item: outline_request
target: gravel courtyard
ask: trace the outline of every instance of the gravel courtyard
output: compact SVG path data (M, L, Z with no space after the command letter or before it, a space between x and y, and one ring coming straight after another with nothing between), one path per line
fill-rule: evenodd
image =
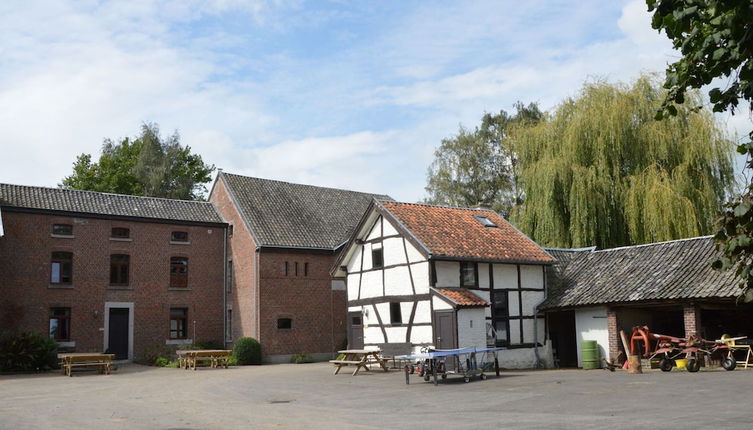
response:
M297 365L269 365L192 371L125 365L109 376L83 371L70 378L57 374L0 376L0 428L5 429L242 429L319 429L467 428L564 429L645 428L684 429L708 426L731 429L750 429L753 425L753 371L739 370L731 372L704 369L698 373L649 371L641 375L593 370L508 371L484 381L465 383L459 378L451 378L435 387L414 375L407 386L401 372L365 371L355 377L343 372L336 376L328 363Z

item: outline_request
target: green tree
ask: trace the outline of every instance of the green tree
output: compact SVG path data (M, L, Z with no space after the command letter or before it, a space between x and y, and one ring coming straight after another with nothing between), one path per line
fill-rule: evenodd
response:
M439 148L435 151L433 164L428 169L426 190L428 195L426 203L459 206L482 206L491 208L507 216L513 207L520 204L524 197L518 182L519 174L517 160L508 131L515 125L522 126L536 123L543 115L536 104L525 105L517 102L515 115L510 115L502 109L498 114L485 113L482 117L481 125L471 131L461 126L457 135L442 140Z
M133 139L125 138L116 143L110 139L105 139L99 161L94 163L90 154L80 154L73 166L73 174L63 179L60 186L64 188L188 200L201 200L206 190L204 184L210 181L214 166L205 164L200 155L190 153L190 147L182 147L177 131L164 139L160 136L158 125L151 123L142 124L140 135Z
M664 85L668 93L657 115L658 119L671 117L677 115L677 106L687 102L685 96L688 89L698 89L706 85L713 84L708 94L715 112L730 111L733 115L738 108L740 99L750 104L753 100L753 2L746 0L725 0L709 1L687 0L647 0L648 10L653 13L652 28L664 32L681 54L680 59L667 67ZM741 195L725 204L719 220L719 229L715 236L718 248L722 254L721 258L714 262L714 267L725 270L734 269L741 280L740 285L747 301L753 301L753 185L749 181ZM753 130L748 140L738 145L738 152L747 156L746 169L753 170ZM724 85L713 85L714 78Z
M660 241L706 234L713 229L714 218L733 183L731 160L732 145L708 109L680 108L675 117L663 122L654 121L654 116L664 97L663 91L647 76L643 76L630 86L600 82L586 84L576 98L567 100L536 126L515 130L514 135L526 201L513 212L512 221L536 241L547 246L576 247L595 245L603 248ZM694 92L687 95L700 104L700 96Z

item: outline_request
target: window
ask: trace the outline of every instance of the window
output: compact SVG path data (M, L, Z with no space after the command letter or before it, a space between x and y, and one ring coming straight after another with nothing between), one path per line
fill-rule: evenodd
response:
M110 285L118 285L127 286L129 282L129 255L114 254L111 255L110 272Z
M170 339L187 339L187 316L188 308L170 308Z
M69 252L53 252L51 258L51 275L50 282L53 284L71 284L72 280L72 260L73 254Z
M354 326L361 326L362 324L362 317L360 316L353 316L351 319L351 325Z
M229 224L228 229L228 237L232 238L233 237L234 229L233 224Z
M401 306L399 302L392 302L394 303L390 303L390 318L391 324L402 324Z
M52 230L52 234L59 235L71 235L73 234L72 229L72 225L66 224L53 224Z
M111 237L114 238L129 238L130 236L130 230L127 228L117 227L115 227L111 229Z
M290 318L278 318L277 323L277 328L280 329L292 329L292 319Z
M170 262L170 288L187 288L188 264L188 258L184 257L171 257Z
M227 272L227 287L226 289L227 293L231 293L232 289L233 281L233 261L229 259L228 263Z
M295 264L295 276L298 276L299 275L299 271L298 269L299 265L298 262L293 263Z
M70 338L70 316L71 312L70 308L50 308L49 327L49 337L56 341L68 341Z
M305 262L304 265L304 276L308 276L308 262Z
M289 265L287 261L285 261L284 264L284 275L287 276L289 275Z
M180 231L175 231L171 233L171 241L174 242L188 242L188 232Z
M472 262L460 262L460 279L462 287L477 286L477 268L476 263Z
M508 320L509 315L508 304L508 293L505 291L493 291L492 296L492 316L494 323L494 328L496 333L497 345L503 346L507 344L508 332Z
M381 248L375 248L377 249L372 249L372 268L376 269L377 268L382 268L383 266L383 249Z
M475 215L475 217L480 223L486 227L497 227L497 225L486 216L479 215Z
M228 308L227 312L226 331L226 339L228 340L232 340L232 310Z

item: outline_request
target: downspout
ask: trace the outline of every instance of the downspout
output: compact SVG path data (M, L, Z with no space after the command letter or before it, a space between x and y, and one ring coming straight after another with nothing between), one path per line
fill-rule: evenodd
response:
M228 313L227 304L227 282L228 284L227 275L227 249L228 233L227 226L224 230L223 255L223 282L222 286L223 304L223 340L223 344L226 349L227 347L227 341L228 337L227 334L228 324L227 317Z
M534 308L534 318L533 322L534 336L534 360L533 367L537 369L543 367L540 357L538 349L538 333L537 324L538 320L539 308L547 299L548 293L547 278L547 274L545 266L542 267L543 272L544 282L544 298ZM545 343L546 341L546 333L545 335Z
M257 246L255 252L256 256L255 261L255 282L256 286L255 291L255 312L256 317L255 326L255 337L261 344L260 333L260 313L261 309L260 302L260 267L261 247Z

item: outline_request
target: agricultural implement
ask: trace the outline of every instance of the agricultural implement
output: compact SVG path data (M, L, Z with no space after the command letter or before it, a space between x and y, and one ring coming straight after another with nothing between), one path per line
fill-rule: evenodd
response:
M686 370L690 372L696 372L700 370L702 359L708 359L714 352L720 352L723 356L722 367L727 370L734 370L737 364L734 354L737 351L746 351L745 361L741 362L744 367L753 366L751 362L753 355L750 345L737 343L746 337L731 338L727 334L718 340L706 340L694 335L684 338L652 333L647 326L638 326L633 328L629 346L633 355L638 355L650 359L660 358L659 367L663 372L670 372L675 365L675 360L682 359L687 360Z

